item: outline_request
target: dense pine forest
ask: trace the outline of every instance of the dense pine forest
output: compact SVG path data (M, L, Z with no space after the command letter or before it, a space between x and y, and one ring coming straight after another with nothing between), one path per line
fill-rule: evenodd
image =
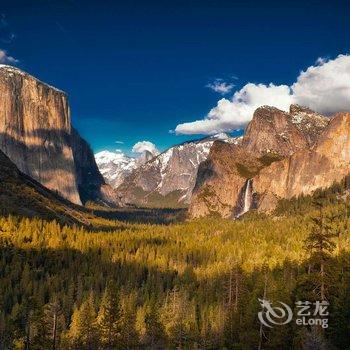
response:
M240 220L221 220L214 218L165 224L129 223L104 219L91 230L73 225L65 226L57 222L3 215L0 219L0 242L1 246L0 267L0 349L229 349L348 349L350 341L350 205L339 195L350 188L348 179L326 191L320 191L314 196L281 202L276 212L272 216L250 213ZM272 328L262 327L257 316L261 308L258 298L263 297L293 306L296 300L327 300L329 304L329 328L323 329L289 324Z

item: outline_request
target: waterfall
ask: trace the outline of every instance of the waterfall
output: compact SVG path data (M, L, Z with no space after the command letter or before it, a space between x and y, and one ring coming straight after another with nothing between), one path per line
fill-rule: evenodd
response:
M252 195L252 179L248 179L246 183L245 193L244 195L244 199L243 214L249 211L251 207Z
M239 201L239 211L236 215L236 219L237 218L249 211L251 209L252 205L253 198L252 193L252 179L248 179L245 184L244 188L242 188Z

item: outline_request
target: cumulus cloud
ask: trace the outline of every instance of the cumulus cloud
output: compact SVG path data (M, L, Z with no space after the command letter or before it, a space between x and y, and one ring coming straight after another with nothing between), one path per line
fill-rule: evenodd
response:
M330 114L340 111L350 110L350 55L341 55L333 60L318 60L318 65L309 67L306 71L301 72L296 81L292 86L293 93L297 102L302 105L305 105L321 113Z
M9 55L8 54L5 50L0 49L0 63L3 64L14 64L19 62L18 60L13 57Z
M221 79L216 79L215 81L206 85L207 88L209 88L214 91L223 95L227 94L227 93L231 92L235 85L234 84L225 82Z
M156 155L160 153L159 152L155 145L151 142L147 141L139 141L133 146L132 151L132 152L137 153L142 153L145 151L149 151L152 155Z
M224 98L218 101L217 106L210 110L205 119L187 123L179 124L174 131L179 134L214 134L222 132L234 130L246 124L251 118L255 109L260 106L266 104L273 105L282 109L287 109L292 102L292 99L290 87L285 85L277 86L271 84L267 86L263 84L255 84L249 83L234 94L232 99L230 100Z
M226 131L231 131L235 129L243 127L251 120L254 110L262 105L269 105L274 106L283 110L288 110L290 104L295 103L309 107L320 113L329 114L344 110L349 110L350 106L350 55L339 55L336 59L330 60L323 58L319 58L314 66L311 66L304 71L301 71L294 84L290 86L286 85L277 85L270 83L269 85L248 83L240 90L235 92L231 99L224 98L218 101L217 106L211 109L204 119L199 120L178 125L174 131L178 134L213 134Z

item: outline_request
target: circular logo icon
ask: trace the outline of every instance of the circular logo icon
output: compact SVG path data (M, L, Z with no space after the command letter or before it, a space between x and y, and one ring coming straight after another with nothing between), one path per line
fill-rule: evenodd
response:
M271 303L267 300L263 299L258 299L262 307L262 311L258 312L258 317L260 322L267 327L271 328L275 325L284 325L290 322L293 317L293 313L291 308L286 304L282 302L277 302L281 305L273 307Z

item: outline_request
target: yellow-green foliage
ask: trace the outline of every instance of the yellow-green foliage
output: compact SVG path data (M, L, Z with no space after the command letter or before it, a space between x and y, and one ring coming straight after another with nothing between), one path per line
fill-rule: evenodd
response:
M39 313L55 298L61 307L64 318L57 339L56 349L68 349L73 346L83 349L90 340L95 344L100 343L98 316L90 316L101 314L101 303L107 283L113 280L120 295L120 316L111 329L120 330L115 341L132 347L185 348L224 348L235 342L238 349L256 348L259 341L259 324L255 318L260 307L257 298L262 296L266 280L268 297L291 304L295 295L304 296L308 291L305 284L310 275L310 253L305 248L304 242L311 230L307 214L287 217L262 217L253 215L243 220L234 221L214 219L205 219L168 225L133 224L96 218L96 227L100 227L99 231L83 229L77 226L61 226L56 221L48 222L37 219L20 219L12 216L0 218L1 257L0 262L0 294L3 307L3 327L0 331L0 345L25 344L29 323L33 343L40 348L40 342L52 340L50 333L35 337L46 318ZM336 245L328 271L332 278L328 292L329 300L333 301L333 312L341 312L342 307L349 307L350 273L350 240L348 206L339 203L325 210L337 213L338 219L334 223L337 236L333 238ZM300 330L294 328L282 334L277 330L264 330L269 334L266 348L277 348L300 341ZM345 344L349 339L345 332L341 338L337 332L331 330L327 335L336 345ZM349 321L342 319L336 325L340 331L349 326ZM90 319L83 315L88 304ZM104 320L105 334L108 323Z

